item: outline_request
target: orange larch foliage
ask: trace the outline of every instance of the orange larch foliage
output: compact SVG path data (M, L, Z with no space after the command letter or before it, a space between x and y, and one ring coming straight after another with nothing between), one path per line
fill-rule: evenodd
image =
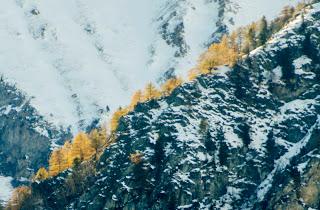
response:
M131 110L128 108L122 108L120 107L113 115L111 119L110 126L111 132L117 131L116 130L118 127L119 121L121 117L127 114Z
M148 83L145 88L144 91L144 101L148 101L150 100L159 98L161 96L161 92L151 83Z
M174 77L170 79L169 79L161 86L161 90L162 94L166 96L170 95L172 91L183 83L183 82L182 78L178 77Z

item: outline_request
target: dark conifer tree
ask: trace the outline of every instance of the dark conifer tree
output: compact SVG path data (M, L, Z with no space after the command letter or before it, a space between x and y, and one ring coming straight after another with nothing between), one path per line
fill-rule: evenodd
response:
M224 137L223 131L220 129L217 134L217 138L219 142L219 148L218 157L219 161L222 166L227 164L227 160L229 155L229 149Z
M298 197L299 197L299 189L301 185L301 175L297 167L295 166L293 166L289 168L289 172L292 179L293 179L294 185L295 190Z
M154 155L152 160L152 164L155 166L154 173L155 178L156 182L156 183L160 181L161 177L161 174L163 170L164 166L165 153L164 148L164 142L165 140L163 135L161 134L157 140L155 145L154 148Z
M265 44L267 42L269 34L268 27L268 23L265 16L263 16L261 20L259 22L259 29L257 37L258 41L258 45L260 46Z
M276 150L275 139L273 133L273 131L270 131L267 136L266 147L266 153L267 163L268 163L273 166L274 162L274 160L276 157Z
M282 68L282 78L287 84L288 85L290 84L292 79L294 78L295 74L295 70L293 65L293 61L289 58L291 57L290 55L291 53L289 48L285 48L281 53L279 57L279 64Z
M249 146L251 142L250 131L250 127L245 121L243 124L239 126L240 134L240 138L242 139L244 146L248 148L248 146Z

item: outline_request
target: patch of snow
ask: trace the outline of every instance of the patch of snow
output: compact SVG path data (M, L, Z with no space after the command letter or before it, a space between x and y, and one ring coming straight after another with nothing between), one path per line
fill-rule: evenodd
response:
M316 74L312 72L305 71L304 68L305 66L310 65L311 65L312 61L311 59L306 56L302 56L293 61L293 65L295 66L295 74L305 76L305 78L314 79L316 76Z
M282 83L281 79L283 74L282 75L282 70L281 66L280 66L276 67L276 68L272 70L272 81L275 83Z
M10 199L14 189L12 185L11 186L12 177L6 177L0 176L0 203L4 204Z
M180 182L182 182L194 184L194 183L189 177L189 173L187 172L177 171L174 175L174 182L175 182L180 185Z
M207 159L206 155L202 152L198 152L197 155L198 159L201 161L205 161Z
M285 115L288 111L295 113L298 113L302 111L302 110L306 110L311 108L314 103L315 105L316 101L312 99L300 100L302 99L296 99L296 100L289 102L283 105L280 109L281 114Z
M309 162L309 160L303 163L300 163L297 168L298 168L298 171L302 174L303 174L305 169L307 166Z
M224 127L224 134L225 138L231 147L235 148L240 147L242 147L243 146L243 142L239 137L238 135L234 133L233 128L229 127Z
M190 209L192 206L192 204L188 204L190 205L185 205L179 206L176 208L181 209Z
M130 192L131 188L128 186L126 184L123 180L121 183L121 185L122 185L124 189L126 189L127 192Z

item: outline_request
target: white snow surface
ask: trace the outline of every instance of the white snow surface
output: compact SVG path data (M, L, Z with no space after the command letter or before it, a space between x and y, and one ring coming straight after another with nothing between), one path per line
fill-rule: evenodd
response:
M269 0L271 1L265 0L231 0L235 6L234 6L236 14L233 16L235 24L230 26L232 30L233 29L239 26L243 26L249 24L254 20L257 20L263 16L264 16L269 20L273 19L276 15L277 16L284 6L289 5L295 5L300 2L302 1L298 0Z
M113 110L119 106L128 104L130 97L134 91L142 87L149 81L156 81L162 73L173 67L177 69L178 73L183 75L195 64L200 53L205 50L206 46L216 29L216 23L218 19L218 2L206 0L188 0L184 1L176 0L140 0L136 1L126 0L92 0L88 1L80 0L42 0L6 0L1 2L0 13L0 73L8 81L15 85L30 97L31 104L50 122L58 126L72 126L72 131L76 132L90 123L94 118L101 117L102 110L108 105ZM238 4L237 14L230 13L229 16L235 16L235 27L248 23L265 14L270 18L277 14L284 5L297 2L288 0L241 0L230 3L230 8ZM183 35L188 51L184 57L175 57L176 47L168 44L160 33L161 26L167 22L169 30L173 30L181 22L185 27ZM178 16L174 18L170 16L174 10Z
M0 176L0 203L6 203L10 198L13 191L13 188L11 184L12 178L10 177L6 177Z

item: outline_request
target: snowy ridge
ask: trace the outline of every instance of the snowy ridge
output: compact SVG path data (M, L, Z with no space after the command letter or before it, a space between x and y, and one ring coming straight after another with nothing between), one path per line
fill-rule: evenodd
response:
M165 73L176 69L178 74L185 74L187 70L194 66L199 55L203 51L216 35L217 29L216 23L221 20L218 10L222 8L218 1L198 0L200 1L162 0L153 1L143 0L139 1L117 0L106 1L94 0L88 2L81 0L63 1L9 0L4 2L0 10L0 39L2 47L0 51L0 59L1 73L7 80L14 84L32 98L31 103L46 119L56 125L68 126L72 125L73 131L83 128L91 123L92 119L105 114L107 104L113 110L119 106L127 104L133 91L142 87L149 81L157 81ZM251 21L264 13L255 8L249 8L249 3L245 1L239 1L239 16L234 19L242 19L241 14L255 14L246 20ZM274 0L278 5L270 13L270 17L274 15L279 11L281 6L292 2L288 0ZM226 2L226 7L233 8L235 3ZM270 1L261 0L258 2L267 2L271 5ZM229 21L227 17L222 25ZM244 23L235 23L236 27ZM230 17L236 15L231 11Z

